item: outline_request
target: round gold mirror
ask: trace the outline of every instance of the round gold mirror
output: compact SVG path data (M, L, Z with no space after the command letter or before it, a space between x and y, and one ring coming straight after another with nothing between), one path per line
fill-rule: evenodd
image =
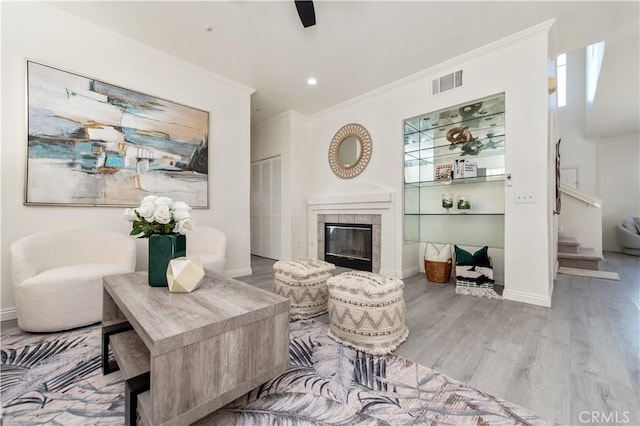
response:
M368 163L372 152L372 147L371 138L367 130L362 125L355 123L351 123L344 126L336 132L331 142L329 150L329 163L332 171L339 177L344 179L353 178L362 172Z

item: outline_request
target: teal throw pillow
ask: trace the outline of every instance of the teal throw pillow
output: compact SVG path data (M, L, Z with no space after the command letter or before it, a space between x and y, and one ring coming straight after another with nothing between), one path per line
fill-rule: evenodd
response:
M468 265L490 267L490 263L488 255L488 246L483 247L472 254L468 251L462 249L455 244L456 264L459 265Z

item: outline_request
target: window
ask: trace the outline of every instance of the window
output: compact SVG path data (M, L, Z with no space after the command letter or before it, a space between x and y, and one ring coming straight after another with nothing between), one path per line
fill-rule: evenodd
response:
M566 106L566 53L562 53L557 58L557 87L558 103L558 107L562 107Z
M588 105L592 104L595 98L596 91L600 72L604 55L605 47L605 41L600 42L587 46L586 51L586 93L586 97Z

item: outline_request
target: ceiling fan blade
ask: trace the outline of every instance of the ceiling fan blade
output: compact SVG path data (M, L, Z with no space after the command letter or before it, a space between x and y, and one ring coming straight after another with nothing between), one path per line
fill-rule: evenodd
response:
M304 28L316 25L315 11L314 8L313 1L309 0L294 0L297 10L299 16Z

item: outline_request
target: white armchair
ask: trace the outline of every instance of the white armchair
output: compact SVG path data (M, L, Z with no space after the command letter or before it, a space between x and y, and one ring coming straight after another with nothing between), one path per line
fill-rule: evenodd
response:
M58 331L87 325L101 321L102 316L103 276L126 273L135 271L136 249L134 239L123 234L110 231L93 229L67 229L41 232L24 237L14 242L10 247L12 280L16 304L18 325L22 330L34 332Z
M186 237L187 241L187 258L199 258L204 269L208 269L223 274L225 270L227 238L223 232L213 227L201 226L197 226L193 230L187 231Z
M640 256L640 231L637 226L634 218L627 218L626 220L616 225L616 232L618 243L623 248L623 252L630 255Z

